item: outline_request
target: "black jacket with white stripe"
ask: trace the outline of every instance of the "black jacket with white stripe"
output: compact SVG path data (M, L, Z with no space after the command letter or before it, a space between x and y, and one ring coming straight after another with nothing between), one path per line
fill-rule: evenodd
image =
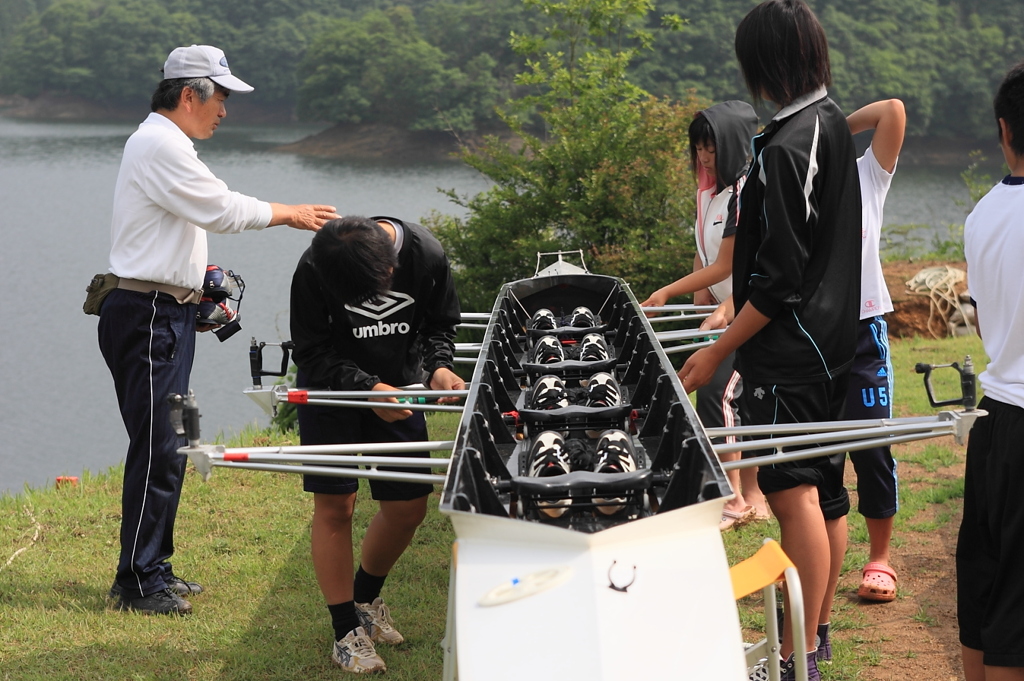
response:
M745 379L766 384L794 384L827 381L849 370L856 348L860 294L861 200L854 145L844 114L822 89L804 96L785 108L752 141L754 157L741 198L741 209L735 244L733 281L735 309L747 303L772 320L737 351L736 368Z

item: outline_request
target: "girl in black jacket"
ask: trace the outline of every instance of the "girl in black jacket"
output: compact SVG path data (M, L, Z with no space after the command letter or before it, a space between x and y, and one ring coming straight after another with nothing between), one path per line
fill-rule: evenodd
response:
M721 361L735 350L737 369L744 379L743 406L751 424L793 423L842 419L850 366L854 356L859 316L861 207L853 141L843 113L826 94L830 76L827 41L820 23L803 0L770 0L755 7L738 26L735 49L749 90L756 100L777 104L779 111L752 143L754 157L741 198L733 265L734 322L713 346L697 351L678 373L688 392L704 384ZM850 503L842 481L845 454L761 467L757 479L782 527L782 546L797 567L803 584L809 679L818 679L816 658L831 658L826 639L816 655L815 623L826 628L846 544L846 519ZM801 661L793 659L794 643L791 628L786 626L782 649L788 676Z

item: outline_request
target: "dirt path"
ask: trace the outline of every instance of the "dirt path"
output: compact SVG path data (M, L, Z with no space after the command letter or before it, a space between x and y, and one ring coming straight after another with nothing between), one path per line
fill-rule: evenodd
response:
M840 584L836 605L855 628L838 632L837 636L853 642L856 656L867 663L858 678L873 681L940 681L963 678L956 618L956 593L954 560L956 537L960 523L959 503L955 503L956 511L948 515L946 505L931 504L913 516L910 529L896 530L892 553L892 566L899 576L897 600L886 604L862 602L855 594L860 580L859 571L855 569L846 574ZM963 461L931 472L906 460L914 453L923 449L924 443L898 446L896 456L899 463L900 484L910 489L939 485L963 478ZM962 450L951 438L934 442ZM852 678L837 673L831 678ZM855 479L848 479L848 484L855 487ZM852 474L852 466L848 466L848 476Z

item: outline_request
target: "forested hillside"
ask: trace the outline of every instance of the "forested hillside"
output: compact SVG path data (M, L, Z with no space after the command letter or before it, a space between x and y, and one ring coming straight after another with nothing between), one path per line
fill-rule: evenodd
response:
M496 123L494 108L514 94L513 76L523 65L509 45L510 33L530 33L543 19L527 0L223 0L213 3L190 0L0 0L0 94L34 97L42 93L64 93L112 105L145 101L160 77L159 68L168 51L176 45L202 41L223 47L236 71L257 87L251 101L293 108L304 119L341 122L381 122L411 129L480 129ZM1010 64L1024 57L1024 4L1018 0L810 0L829 33L835 84L830 92L847 111L878 98L898 96L907 103L911 135L991 137L990 104L994 87ZM746 98L734 56L734 29L754 0L660 0L647 22L656 40L634 65L631 78L650 93L681 100L691 89L707 99ZM679 30L662 29L662 14L677 14L687 21Z

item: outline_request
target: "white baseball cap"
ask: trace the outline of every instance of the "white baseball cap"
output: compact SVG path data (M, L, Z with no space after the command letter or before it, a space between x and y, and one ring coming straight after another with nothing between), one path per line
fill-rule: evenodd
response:
M194 45L175 48L169 55L163 67L164 79L208 77L216 83L231 91L246 93L253 91L253 87L231 74L224 52L220 49L209 45Z

